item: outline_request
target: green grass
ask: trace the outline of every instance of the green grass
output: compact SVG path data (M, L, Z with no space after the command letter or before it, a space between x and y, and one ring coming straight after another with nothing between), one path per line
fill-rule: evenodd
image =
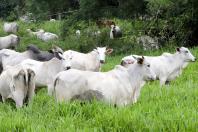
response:
M170 86L159 87L159 81L151 82L147 83L143 88L139 99L136 104L120 108L116 108L100 102L87 103L82 106L79 102L63 103L59 104L55 102L54 98L47 95L47 90L45 89L40 90L29 105L19 109L16 109L13 103L9 102L4 103L0 103L0 131L36 131L34 132L43 131L83 131L108 131L172 131L198 131L198 66L198 62L190 64L184 71L182 75L171 83ZM35 24L24 24L20 23L21 28L18 34L22 37L21 46L17 49L23 51L28 44L29 43L34 43L43 49L49 49L53 42L45 43L33 37L28 36L25 31L26 28L44 28L59 34L59 29L58 29L60 22L56 23L54 27L47 23ZM106 64L102 68L103 71L107 71L111 69L116 65L120 63L120 59L127 54L122 55L108 56ZM147 55L160 55L165 49L143 53ZM64 44L68 42L60 40L55 42L66 49ZM190 49L194 55L198 58L198 48ZM0 29L0 36L6 35ZM139 52L131 51L131 53L137 54ZM169 51L174 52L171 48Z

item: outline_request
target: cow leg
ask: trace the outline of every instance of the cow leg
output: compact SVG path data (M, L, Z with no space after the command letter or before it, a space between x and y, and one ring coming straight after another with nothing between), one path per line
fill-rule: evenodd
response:
M52 96L54 91L53 90L53 85L48 85L47 89L48 87L48 95Z
M135 87L133 95L133 104L137 102L137 89Z
M163 78L158 79L160 80L160 86L166 85L165 84L167 80L164 76Z

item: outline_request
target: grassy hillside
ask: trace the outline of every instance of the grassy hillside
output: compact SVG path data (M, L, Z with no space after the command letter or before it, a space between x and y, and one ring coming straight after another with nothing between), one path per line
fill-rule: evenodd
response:
M184 71L182 75L174 81L172 82L170 86L159 87L159 82L157 81L148 83L142 88L141 95L137 103L133 105L121 108L116 108L100 102L89 103L82 105L78 102L57 104L53 98L47 95L47 91L45 88L39 91L35 97L33 102L26 106L17 110L12 102L0 103L0 131L77 131L75 130L82 131L198 131L198 80L198 62L190 64ZM21 28L18 34L22 37L21 46L17 49L23 51L28 43L34 43L43 49L50 49L51 44L55 43L62 47L66 50L69 40L45 43L33 37L29 37L25 31L25 29L30 27L33 28L43 28L54 33L60 34L59 27L62 22L57 22L53 24L46 22L47 23L35 24L24 24L20 23ZM120 63L120 59L126 54L124 53L120 55L111 56L107 58L107 63L102 67L103 71L107 71L113 68L115 65ZM152 55L158 55L162 53L164 49L158 51L146 52L143 54ZM198 48L190 49L194 55L198 57ZM0 25L0 35L6 35L2 31ZM131 51L131 53L140 53L135 51ZM171 52L174 52L174 49L170 49Z

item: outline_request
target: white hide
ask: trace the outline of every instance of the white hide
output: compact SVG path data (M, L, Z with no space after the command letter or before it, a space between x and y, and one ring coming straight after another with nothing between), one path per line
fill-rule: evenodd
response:
M16 48L18 45L20 41L19 37L13 34L11 34L9 35L4 37L0 37L0 49L11 48Z
M32 58L31 55L32 57L32 53L28 51L22 52L22 53L11 50L7 50L9 49L1 51L0 52L2 62L2 66L4 70L6 66L12 66L16 65L20 63L24 60Z
M168 53L164 53L160 56L145 56L146 59L150 62L152 70L154 71L157 77L160 81L160 85L164 85L165 83L175 79L177 77L182 73L182 69L183 69L187 66L190 61L195 61L196 59L191 53L188 48L182 47L181 48L177 48L177 52L173 54ZM140 57L137 55L132 55L135 57Z
M33 97L35 88L35 78L34 80L35 75L33 71L32 70L23 68L19 66L15 66L13 67L6 67L8 68L4 70L0 76L0 93L2 97L3 102L5 102L6 99L10 98L14 100L16 104L16 107L22 107L27 96L28 98L27 102L28 101L31 101Z
M19 27L17 23L16 22L6 23L8 22L4 23L4 24L3 28L4 32L9 33L16 33L18 31Z
M73 96L82 94L90 90L97 91L102 94L103 98L102 101L107 102L105 103L115 104L119 106L122 106L137 102L137 100L139 96L141 87L142 87L146 80L151 80L155 79L155 75L152 71L149 66L149 63L145 60L139 57L139 61L130 66L129 68L125 68L121 66L117 66L112 70L108 72L99 72L83 71L74 69L58 73L54 82L54 93L57 100L58 101L69 101Z
M110 54L113 50L114 49L106 49L106 47L97 47L97 48L90 52L86 54L71 50L65 51L63 55L64 56L72 54L71 67L71 68L75 69L84 70L95 71L99 71L101 67L102 64L106 62L105 61L106 54Z

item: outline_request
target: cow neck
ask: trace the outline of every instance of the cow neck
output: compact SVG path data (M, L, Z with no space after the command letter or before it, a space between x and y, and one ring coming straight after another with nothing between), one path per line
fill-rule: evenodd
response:
M143 73L141 73L141 65L140 65L136 63L131 65L127 68L127 70L129 74L131 84L133 88L138 88L142 86L144 85L142 85L145 81L143 79Z
M56 72L56 73L61 71L62 67L62 60L60 60L55 57L50 60L43 63L47 63L46 64L48 67L49 68L51 69L47 69L51 72Z
M183 58L182 60L181 57L180 53L176 52L177 53L173 54L170 56L169 57L170 60L169 61L171 68L172 69L179 69L183 66L184 62Z
M99 54L95 51L92 51L87 54L88 55L95 61L94 64L96 64L97 67L101 67L100 66Z

